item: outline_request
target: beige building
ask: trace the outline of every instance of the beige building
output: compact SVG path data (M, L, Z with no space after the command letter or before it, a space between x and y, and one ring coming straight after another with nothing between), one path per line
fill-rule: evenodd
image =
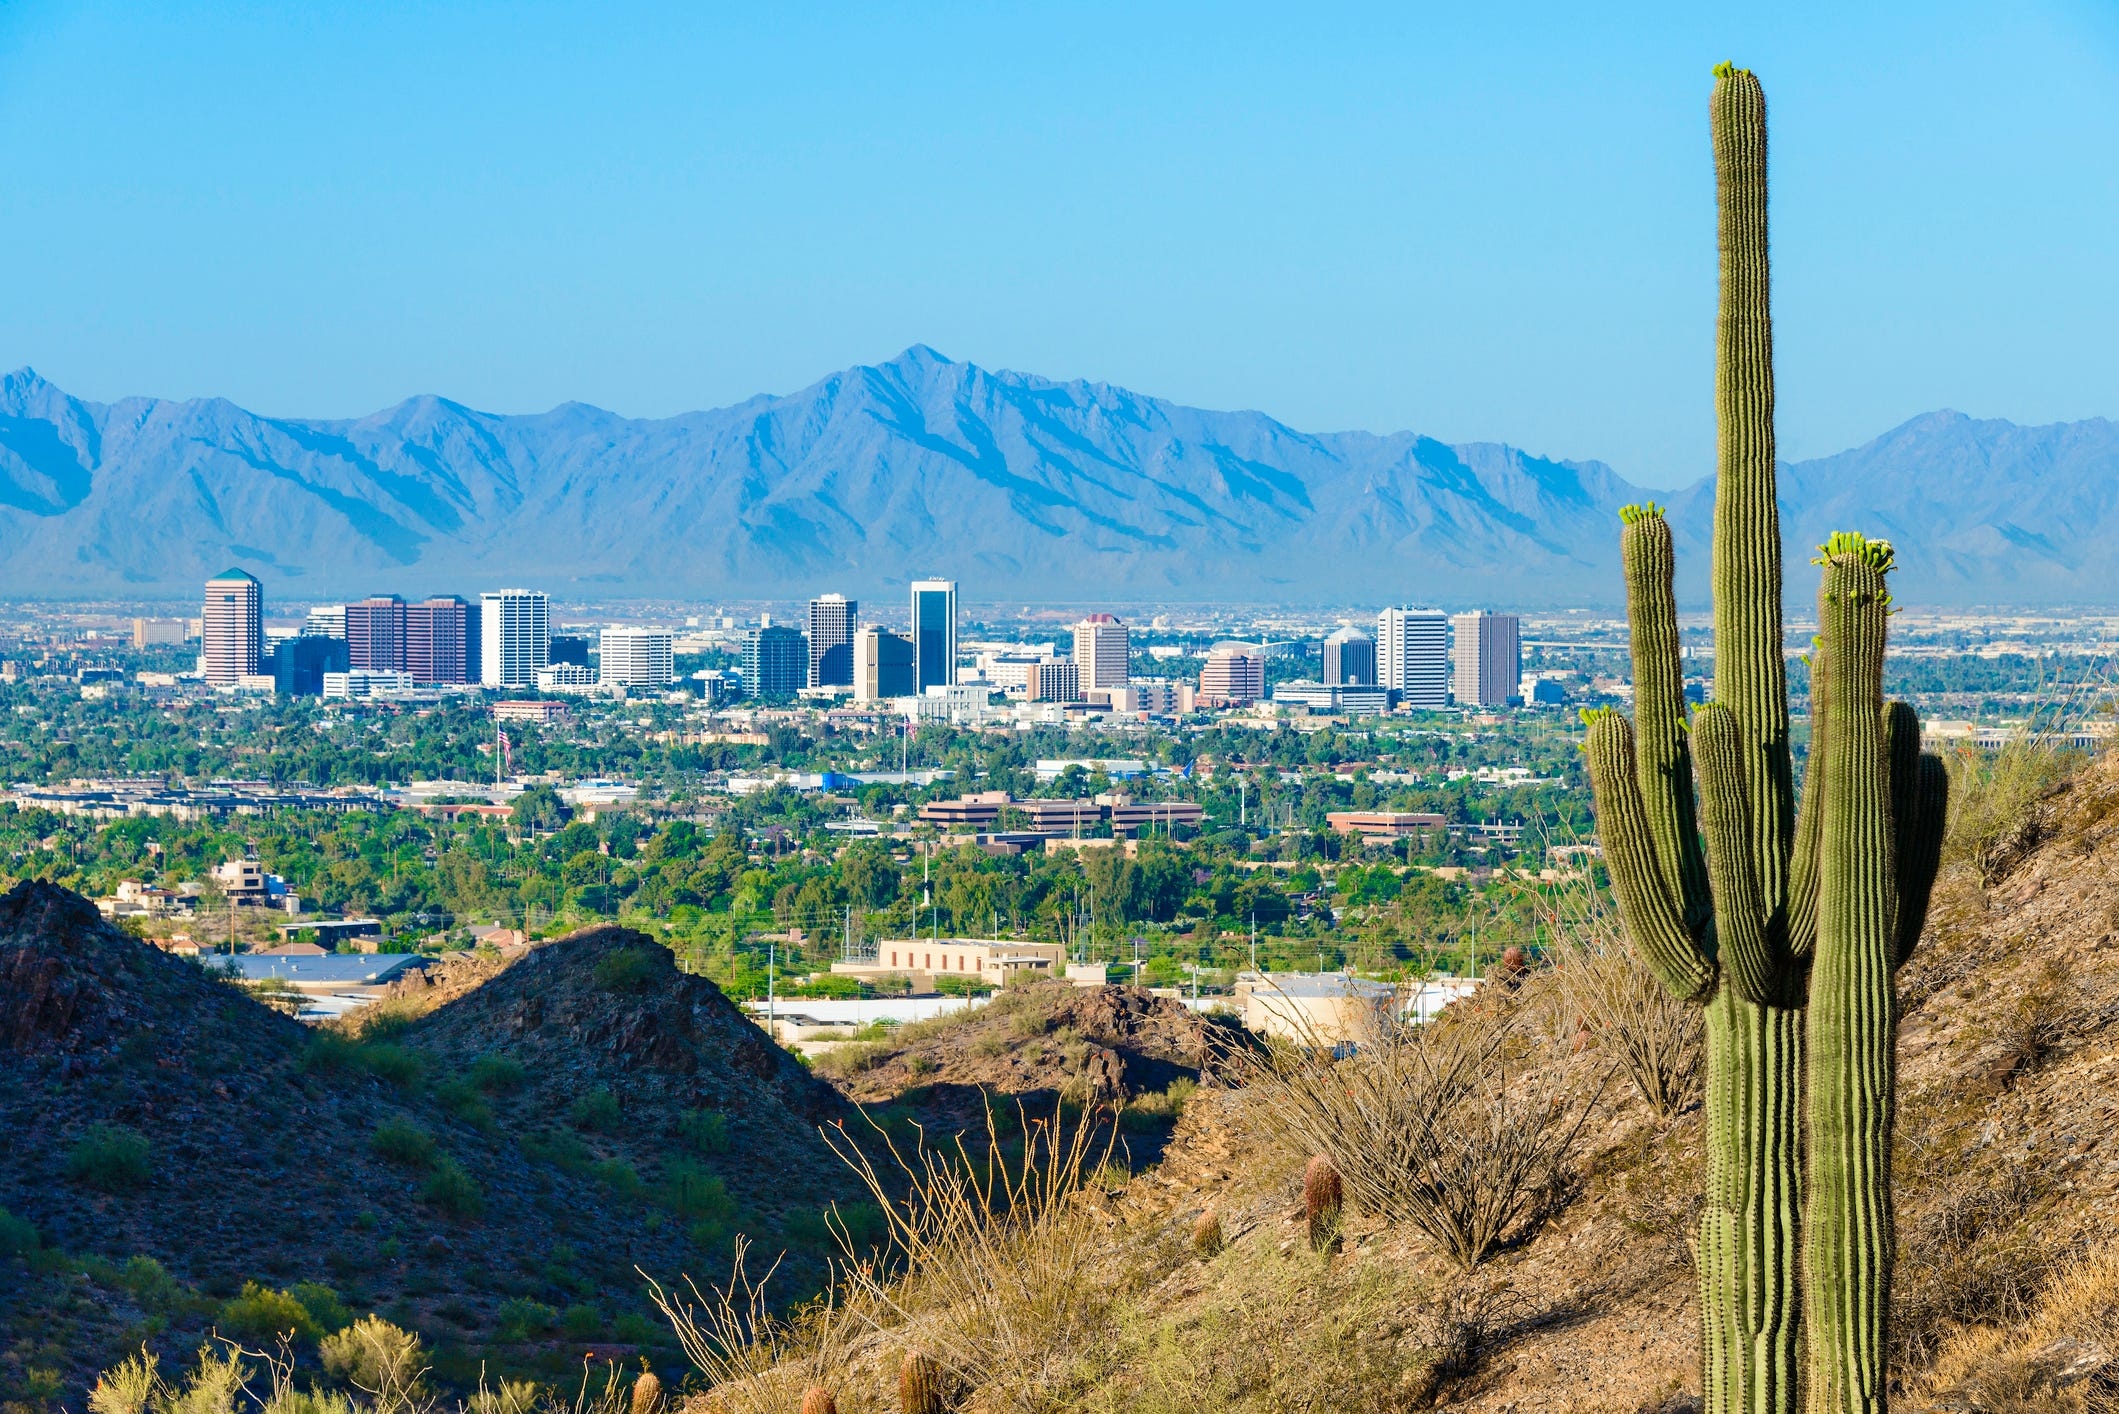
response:
M1240 707L1258 702L1264 698L1264 657L1255 645L1243 643L1221 643L1213 648L1202 667L1198 698L1199 705L1213 707Z
M207 583L205 591L203 641L204 677L209 684L234 686L240 679L257 674L263 662L262 593L260 582L247 573L233 568Z
M911 939L879 940L874 961L834 963L831 970L836 974L870 978L891 975L909 976L916 991L932 991L935 977L954 976L980 980L995 987L1005 985L1009 978L1024 973L1039 976L1056 976L1065 964L1065 949L1061 945L1004 939Z
M1451 647L1452 693L1456 706L1503 706L1519 695L1521 674L1520 619L1516 616L1482 610L1452 617L1453 642Z
M1031 665L1026 676L1027 697L1029 701L1070 703L1083 701L1083 683L1077 662L1060 659L1047 659Z
M1398 1007L1398 991L1389 984L1339 973L1244 973L1240 975L1234 992L1243 1024L1252 1032L1305 1045L1359 1044L1393 1023Z
M1084 693L1127 685L1130 675L1130 634L1127 626L1113 615L1100 613L1087 616L1073 627L1073 660L1079 673L1079 687Z

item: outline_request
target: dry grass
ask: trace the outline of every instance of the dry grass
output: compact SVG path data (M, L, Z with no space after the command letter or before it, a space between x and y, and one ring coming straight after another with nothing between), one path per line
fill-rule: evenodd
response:
M1046 1408L1106 1341L1110 1311L1119 1294L1105 1271L1112 1220L1092 1182L1109 1158L1114 1127L1087 1115L1070 1127L1059 1110L1048 1120L1021 1115L1022 1157L1012 1163L990 1108L981 1158L959 1136L949 1145L918 1144L904 1151L878 1129L891 1158L881 1169L844 1133L826 1138L863 1180L886 1217L887 1237L881 1253L860 1251L842 1227L844 1307L849 1319L931 1357L959 1382L979 1389L984 1407L1028 1411Z
M2056 734L2057 716L2049 715L2030 724L2024 733L1996 750L1958 749L1944 757L1950 776L1949 817L1943 847L1943 868L1968 870L1983 888L1993 888L2051 834L2056 818L2049 801L2057 788L2078 772L2087 757Z
M2119 1248L2106 1248L2060 1275L2028 1319L2007 1329L1981 1327L1960 1333L1942 1351L1923 1383L1938 1405L1997 1414L2108 1414L2119 1409Z
M1558 1056L1538 1057L1506 1006L1460 1004L1442 1019L1421 1028L1383 1024L1351 1055L1337 1059L1323 1045L1277 1045L1243 1062L1259 1102L1252 1111L1290 1150L1329 1156L1357 1207L1389 1222L1410 1224L1462 1270L1472 1270L1507 1243L1529 1235L1563 1193L1574 1145L1596 1102Z
M834 1389L844 1376L843 1328L833 1291L784 1319L775 1315L766 1295L773 1269L753 1280L747 1269L748 1239L737 1237L729 1280L702 1291L687 1277L684 1292L666 1291L643 1272L653 1300L669 1323L688 1359L711 1386L702 1406L716 1414L781 1414L798 1407L810 1385Z

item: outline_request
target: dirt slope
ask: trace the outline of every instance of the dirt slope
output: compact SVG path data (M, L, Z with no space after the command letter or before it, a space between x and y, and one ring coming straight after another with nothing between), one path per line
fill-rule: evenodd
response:
M1969 862L1947 872L1923 944L1902 975L1901 1083L1896 1165L1900 1247L1894 1365L1907 1408L1990 1408L1928 1379L1937 1352L1963 1325L2021 1323L2058 1272L2119 1242L2119 812L2119 757L2106 757L2039 805L2016 853L1983 885ZM1697 1316L1688 1236L1696 1219L1700 1156L1698 1111L1659 1125L1621 1081L1609 1112L1585 1138L1580 1192L1526 1245L1493 1261L1470 1286L1487 1305L1473 1359L1419 1401L1478 1411L1673 1411L1697 1407ZM1301 1251L1298 1157L1262 1151L1244 1093L1219 1092L1190 1106L1157 1173L1136 1180L1130 1201L1167 1243L1212 1205L1234 1237L1226 1264L1257 1274ZM1416 1304L1466 1290L1415 1236L1356 1218L1335 1280L1352 1284L1362 1272ZM1180 1263L1149 1295L1149 1304L1193 1338L1229 1337L1230 1277L1210 1264ZM1296 1337L1322 1329L1332 1297ZM1135 1395L1152 1408L1152 1380ZM2119 1375L2119 1349L2101 1376Z

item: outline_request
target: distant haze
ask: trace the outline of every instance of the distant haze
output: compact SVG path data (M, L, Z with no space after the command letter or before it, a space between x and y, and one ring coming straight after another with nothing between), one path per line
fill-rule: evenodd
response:
M1554 461L1501 444L1448 444L1413 433L1300 432L1260 413L1201 411L1112 386L985 370L918 346L887 362L836 373L797 393L659 420L634 420L576 402L539 415L494 415L426 396L350 422L269 418L221 400L82 402L23 368L0 384L0 595L52 599L186 597L231 562L256 572L274 601L530 585L572 598L775 599L831 590L893 597L913 577L956 577L967 601L1608 606L1619 602L1616 509L1631 500L1667 500L1682 544L1681 595L1704 601L1711 481L1671 494L1645 491L1600 462ZM1786 466L1781 484L1792 597L1802 596L1808 549L1832 529L1857 528L1899 542L1901 601L1935 605L2119 604L2119 426L2103 419L2033 428L1936 411L1839 455Z

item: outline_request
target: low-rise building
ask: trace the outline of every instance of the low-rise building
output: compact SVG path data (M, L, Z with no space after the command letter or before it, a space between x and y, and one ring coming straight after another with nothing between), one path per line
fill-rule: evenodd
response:
M1398 1000L1397 989L1390 984L1343 973L1244 973L1240 974L1235 989L1237 1007L1244 1026L1255 1033L1304 1045L1335 1047L1360 1044L1384 1032L1394 1021Z
M1055 975L1067 962L1062 945L1003 939L915 939L879 940L873 960L833 963L833 973L860 976L902 975L911 977L915 990L932 990L933 980L943 976L963 977L1002 987L1015 974Z
M1326 819L1332 829L1343 834L1357 834L1367 843L1394 842L1411 839L1423 841L1447 831L1446 817L1434 813L1368 810L1327 812Z

